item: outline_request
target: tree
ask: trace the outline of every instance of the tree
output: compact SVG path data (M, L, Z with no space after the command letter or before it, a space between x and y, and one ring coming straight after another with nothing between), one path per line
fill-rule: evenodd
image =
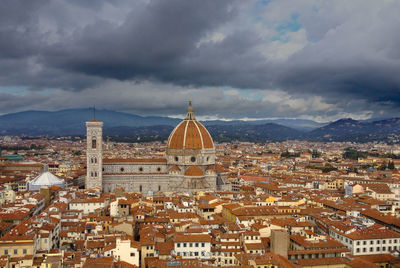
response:
M394 161L389 161L388 165L387 166L388 169L393 170L395 169Z
M385 161L380 167L379 170L383 170L382 171L387 169L387 165Z

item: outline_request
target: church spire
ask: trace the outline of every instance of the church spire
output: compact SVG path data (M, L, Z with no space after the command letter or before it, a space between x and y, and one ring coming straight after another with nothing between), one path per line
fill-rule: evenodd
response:
M187 110L187 114L185 118L187 120L195 120L194 111L194 109L193 109L191 100L189 100L189 104Z

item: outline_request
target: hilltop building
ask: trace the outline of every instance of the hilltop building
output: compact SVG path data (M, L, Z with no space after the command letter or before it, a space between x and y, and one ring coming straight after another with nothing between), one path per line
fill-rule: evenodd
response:
M102 131L103 123L95 119L86 123L87 131L87 169L86 188L90 189L94 187L101 189L105 192L112 192L117 188L122 188L126 191L133 192L140 192L146 195L159 191L168 192L190 192L203 190L210 191L226 188L225 177L216 171L215 166L215 148L212 137L205 127L195 118L194 111L190 101L186 116L175 128L169 136L165 158L119 159L103 159L102 154Z

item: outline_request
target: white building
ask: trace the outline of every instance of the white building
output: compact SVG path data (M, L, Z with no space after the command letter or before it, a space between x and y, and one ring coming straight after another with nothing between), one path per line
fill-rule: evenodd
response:
M370 227L364 227L361 229L351 229L348 231L339 230L333 226L330 227L329 233L332 237L344 244L350 251L351 255L360 255L383 254L389 254L391 251L400 249L400 234L385 227L376 224Z
M108 204L108 200L107 200L103 198L93 198L89 199L78 199L72 200L69 204L69 209L72 210L81 210L86 215L90 213L94 213L97 209L105 208Z
M123 261L129 263L129 264L139 266L139 253L140 243L135 241L127 240L122 240L118 237L116 240L116 245L114 246L106 247L104 253L105 256L109 257L113 257L115 261Z
M189 259L196 258L205 259L210 258L211 254L211 239L210 235L206 234L193 234L189 235L181 234L176 234L174 241L174 248L176 255L182 257L182 259Z
M46 167L45 166L45 170L38 176L32 180L28 182L28 187L29 191L36 191L40 190L43 186L58 186L64 189L66 185L65 180L59 178L48 171Z

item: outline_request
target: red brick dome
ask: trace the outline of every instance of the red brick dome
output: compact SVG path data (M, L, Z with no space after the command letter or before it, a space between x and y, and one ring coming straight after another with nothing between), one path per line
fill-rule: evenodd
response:
M184 120L176 126L174 130L171 133L168 140L168 149L213 149L214 145L211 136L205 127L199 122L195 119L191 102L189 102L188 112Z

